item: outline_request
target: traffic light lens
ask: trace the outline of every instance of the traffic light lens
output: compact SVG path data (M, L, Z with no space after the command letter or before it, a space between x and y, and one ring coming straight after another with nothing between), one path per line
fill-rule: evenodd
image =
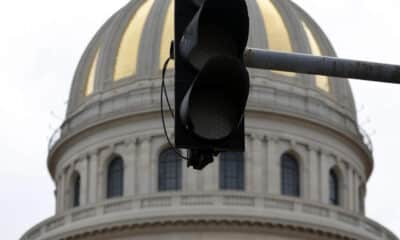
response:
M242 62L233 57L223 56L217 56L208 61L198 75L182 103L180 111L182 122L185 123L186 127L199 137L208 140L221 140L229 136L239 125L243 116L243 113L247 100L249 88L249 76L247 71Z
M236 113L234 104L230 101L229 97L224 95L223 89L212 89L203 87L197 91L193 96L192 105L189 110L193 128L193 132L197 135L209 140L218 140L229 136L235 126Z

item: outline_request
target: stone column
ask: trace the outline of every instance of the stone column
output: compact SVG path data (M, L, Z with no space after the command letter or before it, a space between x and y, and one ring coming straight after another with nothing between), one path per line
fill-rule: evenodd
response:
M88 202L89 204L98 202L97 201L97 195L98 187L97 189L98 175L99 170L98 167L98 155L96 152L92 152L91 154L90 152L89 163L89 197Z
M320 162L321 162L320 174L320 178L319 180L320 184L321 198L321 202L328 204L329 204L329 162L328 153L323 151L321 151L321 158Z
M96 192L97 190L97 196L96 201L101 201L106 198L107 192L107 175L108 159L111 155L113 151L113 147L112 146L108 146L99 150L97 154L97 166L98 164L97 171L97 187Z
M71 167L66 167L68 168L64 169L63 178L62 185L63 183L62 200L62 208L64 212L72 206L71 201L72 200L71 195L71 188L69 180L70 180L71 174Z
M245 140L246 148L245 146L244 161L244 190L248 192L254 192L254 182L255 184L254 177L254 160L253 158L254 154L252 150L253 150L254 137L252 136L245 136L246 142Z
M87 156L83 157L82 156L81 165L81 204L79 205L85 205L88 203L89 195L89 170L88 166L89 162L89 157Z
M64 171L61 171L61 173L58 179L57 196L57 209L56 213L59 213L63 211L64 209L64 190L65 192L64 184L65 186L64 181L65 175Z
M141 194L147 194L151 191L148 190L151 188L150 184L151 180L150 155L151 145L150 147L151 137L149 136L144 136L146 137L141 137L139 140L139 145L137 151L137 159L138 161L136 175L136 179L135 184L137 188L136 192L140 195Z
M347 170L348 186L348 200L349 206L348 204L349 210L353 211L355 209L354 206L354 182L353 177L354 179L352 168L351 166L348 166Z
M214 192L218 190L219 188L219 180L218 176L219 168L220 164L219 157L214 157L214 162L208 165L202 170L202 174L203 186L205 192Z
M356 171L353 171L354 181L354 211L358 213L360 212L359 201L359 177Z
M295 150L299 155L300 159L298 159L299 163L300 189L300 198L305 199L309 199L310 193L310 183L309 185L310 180L310 176L309 174L310 170L310 166L309 159L307 156L307 150L303 150L301 144L297 143L296 141L292 140L291 143L291 148Z
M309 184L309 196L304 196L312 201L321 201L320 197L321 193L320 188L321 188L319 179L320 171L320 160L318 157L318 149L310 146L309 149L309 161L308 168L306 169L308 176L308 180L305 184Z
M360 214L365 214L365 198L366 194L365 181L364 179L361 179L360 188L359 194L362 194L359 196L360 200L359 203L361 204L360 209Z
M130 196L134 195L135 169L135 160L136 143L134 138L126 143L127 145L126 151L124 162L124 181L123 185L124 189L123 188L124 196Z
M343 208L348 209L349 209L349 204L348 199L349 189L347 172L348 164L342 159L339 160L340 164L341 174L341 178L339 182L340 186L339 196L340 202Z
M182 168L182 185L183 191L188 192L194 193L201 190L200 186L199 181L201 181L201 172L203 171L198 171L192 168L187 168L186 166L187 160L182 160L183 163ZM183 155L186 156L186 152L182 152ZM211 166L206 166L206 168L210 167Z
M268 150L267 159L267 192L270 194L276 194L274 195L280 194L280 181L281 183L280 176L280 156L276 156L276 146L277 148L278 139L274 137L270 137L268 138L267 147L267 152Z
M263 148L264 142L264 136L255 134L252 136L253 140L252 144L253 160L253 176L252 174L254 185L254 192L258 194L261 194L267 191L267 185L268 181L267 180L268 176L266 173L267 157L265 149Z
M199 176L201 172L193 169L191 168L186 168L186 163L185 161L182 167L183 171L183 176L186 176L186 178L183 178L187 181L186 188L182 190L193 193L198 191L201 189L199 189L200 187L198 181L202 178L199 178Z

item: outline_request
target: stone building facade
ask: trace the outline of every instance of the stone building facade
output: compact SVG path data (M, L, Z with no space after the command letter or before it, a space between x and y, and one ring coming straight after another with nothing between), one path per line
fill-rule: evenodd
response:
M36 225L23 236L21 240L74 239L245 239L338 239L395 240L399 239L383 226L365 217L364 203L367 190L367 183L373 169L372 144L359 128L351 89L348 80L283 72L249 69L251 80L250 94L246 114L246 154L231 153L221 156L200 172L185 167L185 162L171 153L164 135L159 113L160 105L161 67L168 56L170 42L173 37L173 0L132 0L105 23L88 46L77 68L71 89L66 118L55 140L51 143L48 158L48 168L56 188L56 212L54 216ZM251 20L248 46L283 51L336 56L332 46L318 25L300 8L289 0L247 0ZM169 67L166 80L169 96L173 97L173 66ZM173 120L168 120L167 125L173 139Z

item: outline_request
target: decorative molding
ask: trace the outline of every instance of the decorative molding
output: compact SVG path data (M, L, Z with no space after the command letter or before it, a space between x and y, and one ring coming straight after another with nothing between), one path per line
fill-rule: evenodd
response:
M46 231L48 232L60 227L63 227L61 226L65 225L65 218L63 217L58 217L60 218L55 218L53 221L49 222L46 226Z
M167 197L157 197L153 198L148 198L141 200L141 208L151 208L166 207L170 207L172 204L171 198Z
M255 198L251 197L243 196L224 196L223 200L223 204L225 205L232 206L255 206Z
M69 239L80 236L84 234L105 233L109 231L111 226L119 231L123 228L142 228L143 224L148 225L176 226L184 222L191 222L196 228L207 222L209 227L223 223L231 226L239 223L245 226L272 226L279 231L285 231L289 229L299 233L304 232L329 236L336 236L340 239L387 240L398 240L393 233L376 223L359 215L347 213L340 209L324 205L314 204L297 199L274 197L256 197L245 194L219 193L202 195L198 194L164 194L144 197L142 198L124 198L120 200L116 199L106 201L102 204L83 207L69 211L64 215L59 215L44 221L27 232L21 239L26 240ZM108 214L124 212L116 223ZM77 222L84 221L86 227L76 227L80 225L69 225ZM253 214L254 210L258 214Z
M310 151L312 151L318 154L321 152L321 147L319 146L308 143L303 143L307 146L307 150Z
M135 137L131 137L126 140L126 145L127 143L128 148L130 148L135 145L137 145L137 138Z
M202 195L198 196L183 196L181 199L181 204L185 206L197 206L212 205L214 204L213 197L212 195Z
M283 200L284 201L280 200L270 199L265 199L264 202L264 207L266 208L275 209L279 209L283 210L292 211L294 210L294 203L289 201Z
M147 135L143 135L137 136L136 141L137 139L137 144L140 144L146 141L152 141L150 140L154 137L153 136L149 134Z
M132 209L132 202L130 201L124 201L120 202L117 202L104 205L104 212L105 214L112 213L116 212L127 211L131 209Z
M298 145L300 144L310 151L321 152L327 157L326 153L332 154L334 155L329 155L337 160L335 161L342 161L354 170L354 166L352 162L347 162L341 153L335 153L331 151L314 144L307 143L307 141L297 137L293 136L286 141L292 142L292 145L295 144L295 148L293 148L297 154L299 154L304 161L304 170L307 171L309 164L307 159L311 158L305 152L303 148L299 149ZM99 161L99 175L104 176L104 158L107 159L112 152L112 150L116 145L110 142L106 145L102 145L97 149L91 149L86 153L79 153L79 156L87 156L89 153L102 155ZM139 152L141 143L136 146L136 141L138 140L142 142L151 139L155 139L155 135L147 133L133 136L127 136L122 140L119 138L117 142L124 142L125 145L129 144L136 147L135 152ZM267 142L274 142L276 146L279 146L281 140L279 140L281 135L274 133L267 133L250 131L247 135L255 139L268 139ZM274 193L278 194L278 192L269 192L269 186L265 186L261 188L254 185L254 189L247 189L252 192L255 189L259 189L256 193ZM308 199L316 200L315 198L311 198L309 191L307 189L309 181L304 181L302 185L306 191L304 197ZM159 148L158 144L154 145L154 141L150 141L151 152L152 152ZM342 186L347 191L351 190L345 186L349 185L347 179ZM269 177L267 183L272 183L274 180ZM302 179L306 179L311 175L305 171L307 178L303 177ZM154 186L150 186L154 190L148 190L151 192L155 192ZM130 193L126 196L131 196L138 193ZM345 204L343 207L350 209L350 207ZM255 144L256 141L252 140L250 144ZM253 184L259 184L255 179ZM101 187L105 183L98 183ZM275 153L274 156L265 156L275 158ZM154 179L152 179L153 182L149 184L154 184ZM359 170L357 169L358 174L360 174ZM308 188L311 192L313 189ZM275 175L273 179L277 179ZM96 180L100 182L104 180ZM267 146L265 150L269 149ZM59 202L63 200L56 200ZM64 163L68 163L66 160ZM274 184L279 184L275 182Z
M267 138L267 141L274 142L274 143L278 143L280 141L280 137L277 135L269 135L265 138Z
M308 144L307 141L304 141L303 140L295 138L294 136L291 136L287 139L291 141L295 139L295 141L301 143L299 142L303 143L304 142L304 145L307 145ZM279 138L279 135L274 135L276 136L271 136L265 137L269 140L275 140L274 137L277 136L275 137ZM146 137L153 137L154 133L154 131L151 132L153 133L146 133L146 134L150 135ZM49 154L49 159L51 158L52 152L51 150ZM368 169L371 167L366 166L367 171L369 171ZM142 140L143 138L144 137L139 137L139 140ZM325 150L325 151L329 151L328 150ZM331 151L333 150L329 150L330 151ZM173 136L172 137L173 139Z
M96 208L89 208L74 212L71 215L71 219L73 222L81 220L90 218L95 216L96 214Z
M328 209L321 207L310 205L306 204L305 206L304 204L302 209L304 213L306 213L318 216L327 217L329 216L329 209Z

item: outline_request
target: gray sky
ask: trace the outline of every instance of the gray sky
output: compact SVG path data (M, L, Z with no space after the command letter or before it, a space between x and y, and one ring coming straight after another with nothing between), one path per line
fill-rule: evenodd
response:
M22 0L18 1L0 1L0 28L2 32L0 39L0 81L2 89L0 96L0 146L3 164L0 170L0 224L2 231L2 239L17 239L29 228L40 221L54 214L53 185L46 169L47 144L49 136L61 122L64 114L73 73L84 49L91 38L105 20L126 3L128 0L79 0L62 1L40 0L33 1ZM398 24L400 23L400 0L337 0L333 1L309 0L294 0L301 6L316 20L328 35L340 57L377 61L400 64L400 32ZM359 113L359 122L372 136L375 152L375 170L368 184L367 207L367 215L400 235L400 191L395 178L400 167L400 159L397 154L400 117L400 85L383 84L358 81L351 81Z

